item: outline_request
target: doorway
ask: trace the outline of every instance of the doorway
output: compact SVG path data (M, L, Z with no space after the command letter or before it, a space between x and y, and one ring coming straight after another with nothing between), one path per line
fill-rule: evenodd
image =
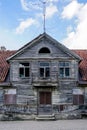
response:
M44 115L48 115L52 114L52 92L48 91L49 92L45 91L47 92L43 91L40 91L39 94L38 109L38 114Z

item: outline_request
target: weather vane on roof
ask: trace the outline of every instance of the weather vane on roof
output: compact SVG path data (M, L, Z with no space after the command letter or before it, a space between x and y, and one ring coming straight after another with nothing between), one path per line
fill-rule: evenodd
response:
M34 2L34 3L31 3L31 5L34 5L34 6L36 5L39 6L40 9L42 9L43 8L43 31L46 32L46 3L48 2L48 0L39 0L39 2L38 3ZM44 6L42 7L42 5ZM41 5L41 4L43 4ZM41 6L41 8L40 7Z

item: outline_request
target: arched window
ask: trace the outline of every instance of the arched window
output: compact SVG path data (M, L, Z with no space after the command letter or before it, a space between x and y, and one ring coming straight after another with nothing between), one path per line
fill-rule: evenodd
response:
M50 50L46 47L44 47L40 49L39 52L40 53L42 53L47 54L45 53L50 53Z

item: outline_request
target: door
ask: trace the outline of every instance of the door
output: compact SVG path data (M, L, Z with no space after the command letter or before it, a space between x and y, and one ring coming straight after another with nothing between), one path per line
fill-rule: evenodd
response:
M51 92L39 92L39 103L38 110L38 114L52 114L52 107L51 100L52 96L51 98L52 95Z

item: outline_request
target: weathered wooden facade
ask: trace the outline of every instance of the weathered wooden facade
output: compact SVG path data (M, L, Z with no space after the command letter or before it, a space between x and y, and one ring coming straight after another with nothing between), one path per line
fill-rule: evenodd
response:
M10 57L7 60L10 65L9 78L8 82L9 81L10 85L6 86L4 90L4 104L9 105L13 104L14 106L15 111L17 111L17 109L20 113L23 109L21 107L20 110L18 106L24 106L23 110L27 113L31 114L40 115L50 115L54 114L54 115L61 111L68 110L78 105L86 103L86 98L84 98L84 87L80 86L79 83L79 63L82 61L81 57L74 52L70 50L51 37L47 34L43 33L33 40L21 48L14 54ZM2 93L3 93L3 89L1 89L0 92L0 96L3 95ZM3 103L2 98L3 100L3 96L0 99L3 105Z

